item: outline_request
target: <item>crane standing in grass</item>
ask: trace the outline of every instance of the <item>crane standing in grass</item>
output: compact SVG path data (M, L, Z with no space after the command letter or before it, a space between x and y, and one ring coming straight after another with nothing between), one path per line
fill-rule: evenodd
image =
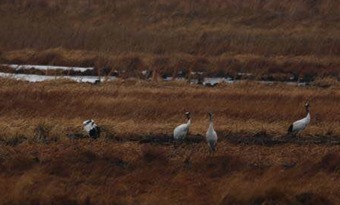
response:
M174 129L173 136L176 142L177 141L181 141L185 139L189 131L189 130L191 123L191 114L190 112L186 112L185 114L187 119L187 123L182 124L178 126Z
M208 113L209 115L210 122L209 123L209 127L206 133L206 139L211 152L216 151L217 141L218 138L216 132L213 127L213 115L212 113Z
M305 129L310 122L311 116L310 118L309 105L310 107L309 102L308 100L305 105L305 107L307 115L306 117L300 120L296 121L292 124L290 126L288 130L288 134L293 134L294 136L299 132Z
M83 122L84 129L91 138L95 139L99 137L100 135L100 128L96 125L92 119L90 119Z

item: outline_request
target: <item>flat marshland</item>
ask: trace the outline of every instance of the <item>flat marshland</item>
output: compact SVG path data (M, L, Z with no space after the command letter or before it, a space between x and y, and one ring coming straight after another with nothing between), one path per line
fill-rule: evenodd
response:
M0 98L1 130L0 161L1 203L6 204L38 203L47 204L89 203L142 204L250 204L269 203L280 204L336 204L340 203L339 192L339 166L340 158L339 147L340 137L338 104L340 100L338 84L326 89L313 86L301 87L281 84L267 85L250 82L220 85L214 88L210 88L178 82L157 83L134 80L118 81L96 85L82 84L66 81L53 81L34 84L11 80L1 80ZM185 121L184 111L192 112L192 125L189 138L197 140L187 142L175 149L172 144L161 140L147 141L148 138L160 139L170 137L174 127ZM312 120L310 126L295 139L285 136L290 123L305 116L304 103L310 99ZM71 139L67 135L74 133L82 133L82 122L91 117L103 129L101 138L95 140L87 138ZM208 126L208 111L215 113L214 124L219 137L218 150L211 155L203 138Z
M340 71L340 1L322 0L146 0L0 0L0 72L10 73L65 75L79 75L75 72L48 72L33 70L15 70L2 64L17 64L94 67L94 71L82 75L118 76L118 80L94 85L77 83L65 80L31 83L6 79L0 79L0 204L254 204L340 204L340 91L339 87ZM161 82L161 77L181 77L192 79L195 73L203 73L202 77L223 77L241 80L231 84L221 84L210 88L179 81ZM188 138L182 145L174 146L172 139L173 128L185 121L185 111L192 112L192 124ZM286 135L290 124L306 115L304 103L310 100L311 124L295 138ZM208 124L208 112L214 112L214 126L219 138L216 153L209 153L204 137ZM101 137L95 141L84 134L82 122L92 118L102 129ZM278 82L306 82L311 86L296 86ZM152 81L143 81L145 72L152 72ZM255 81L273 81L273 84L262 84Z

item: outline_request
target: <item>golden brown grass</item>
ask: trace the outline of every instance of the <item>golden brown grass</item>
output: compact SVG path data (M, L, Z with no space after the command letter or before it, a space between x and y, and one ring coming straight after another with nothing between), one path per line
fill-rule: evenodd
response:
M306 99L311 101L312 123L302 134L300 138L312 138L316 135L338 137L340 132L338 103L340 95L337 83L330 88L289 86L284 84L270 85L263 85L252 82L246 82L209 88L179 82L157 83L133 80L110 82L97 85L79 84L67 81L55 81L32 84L25 82L9 80L1 80L0 98L1 128L0 161L0 203L5 204L39 203L72 204L78 203L103 204L258 204L266 203L283 204L291 203L302 204L339 204L339 168L340 156L338 145L305 143L299 144L294 142L271 146L263 144L236 144L227 140L226 136L252 136L256 133L266 133L280 138L285 134L288 126L291 122L305 115L303 106ZM218 151L214 154L210 154L205 143L187 143L179 146L176 151L171 144L143 144L127 140L131 136L170 136L174 127L185 120L183 113L187 110L191 111L193 122L191 136L204 134L208 124L207 111L215 112L215 128L219 135ZM82 132L82 121L92 117L103 129L103 136L98 140L84 139L72 140L67 138L65 134ZM119 137L122 141L117 141L114 137Z
M194 85L188 85L178 82L156 83L133 80L122 80L101 84L97 86L88 84L81 84L65 81L54 81L35 84L5 80L1 80L0 98L4 100L0 103L1 113L1 127L3 136L26 135L31 136L38 125L42 124L48 126L51 135L65 134L71 132L81 131L81 122L88 118L92 118L110 132L120 135L137 134L144 135L150 133L162 133L171 134L174 126L184 121L183 113L187 110L192 112L193 123L192 130L193 134L198 133L204 133L207 125L207 112L214 112L216 128L220 133L255 133L264 131L270 134L279 135L285 134L290 123L305 116L304 104L306 100L311 100L311 108L312 122L303 135L336 135L340 134L339 125L339 116L338 104L340 97L337 84L327 90L319 87L300 87L281 84L263 85L253 82L243 82L230 85L221 85L212 89Z

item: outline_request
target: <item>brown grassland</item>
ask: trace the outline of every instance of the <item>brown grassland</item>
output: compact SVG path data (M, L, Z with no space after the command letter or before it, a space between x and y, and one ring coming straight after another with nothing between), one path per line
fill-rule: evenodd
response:
M102 68L107 68L106 74L111 75L115 70L122 74L120 80L92 85L62 80L38 83L23 82L0 78L0 204L290 204L340 204L340 84L340 1L334 0L119 0L0 0L0 63L60 65L67 66L95 66L97 74L103 75ZM302 87L283 84L264 85L249 80L233 84L223 84L210 88L178 81L168 82L153 82L140 80L142 70L154 71L160 75L175 76L181 71L186 74L201 71L207 76L235 76L239 73L253 73L252 80L268 80L287 81L293 76L313 82L311 86ZM184 122L184 111L191 111L193 123L187 140L176 148L170 140L175 126ZM295 138L286 135L288 127L292 122L305 116L304 103L310 99L312 120L308 128ZM208 111L215 113L214 125L219 137L217 152L210 154L203 138L208 126ZM82 122L91 117L102 129L101 137L96 141L83 134ZM0 71L12 72L6 67L0 66ZM70 138L79 135L79 140Z
M1 134L0 157L0 204L180 204L339 204L340 155L339 148L340 134L339 85L336 84L329 88L291 86L282 84L264 85L253 82L246 82L209 88L178 82L157 83L135 80L128 80L104 83L99 85L79 84L67 81L54 81L34 84L9 80L1 80L0 123ZM142 143L149 137L161 138L171 137L173 128L184 121L183 113L187 110L191 111L193 123L188 139L202 139L208 126L208 110L215 113L215 128L219 136L219 143L216 153L210 154L205 141L188 141L175 149L172 143L156 142ZM288 126L291 122L306 115L303 106L306 99L310 99L312 120L310 125L298 138L289 139L285 137ZM69 139L66 134L75 133L82 133L82 121L91 117L103 128L101 138L96 141L88 138L76 139ZM270 144L268 139L288 139L279 144ZM330 137L337 143L327 142ZM316 143L312 139L322 139Z

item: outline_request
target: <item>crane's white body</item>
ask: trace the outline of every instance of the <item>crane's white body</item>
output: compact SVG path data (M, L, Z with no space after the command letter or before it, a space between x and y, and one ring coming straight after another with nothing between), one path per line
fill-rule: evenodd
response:
M288 130L288 133L296 134L301 131L305 129L308 125L310 122L311 118L309 110L309 102L307 102L305 106L306 108L306 112L307 114L305 118L298 120L291 124Z
M296 121L292 124L292 132L295 133L296 133L305 129L310 122L310 113L308 113L306 117L300 120Z
M191 123L191 119L188 119L187 123L183 124L180 125L175 128L173 134L175 140L184 140L186 137L189 131L189 130Z
M210 120L209 127L206 133L206 139L209 147L211 151L215 151L216 150L217 140L218 139L217 134L213 127L213 125L212 116L210 116Z

